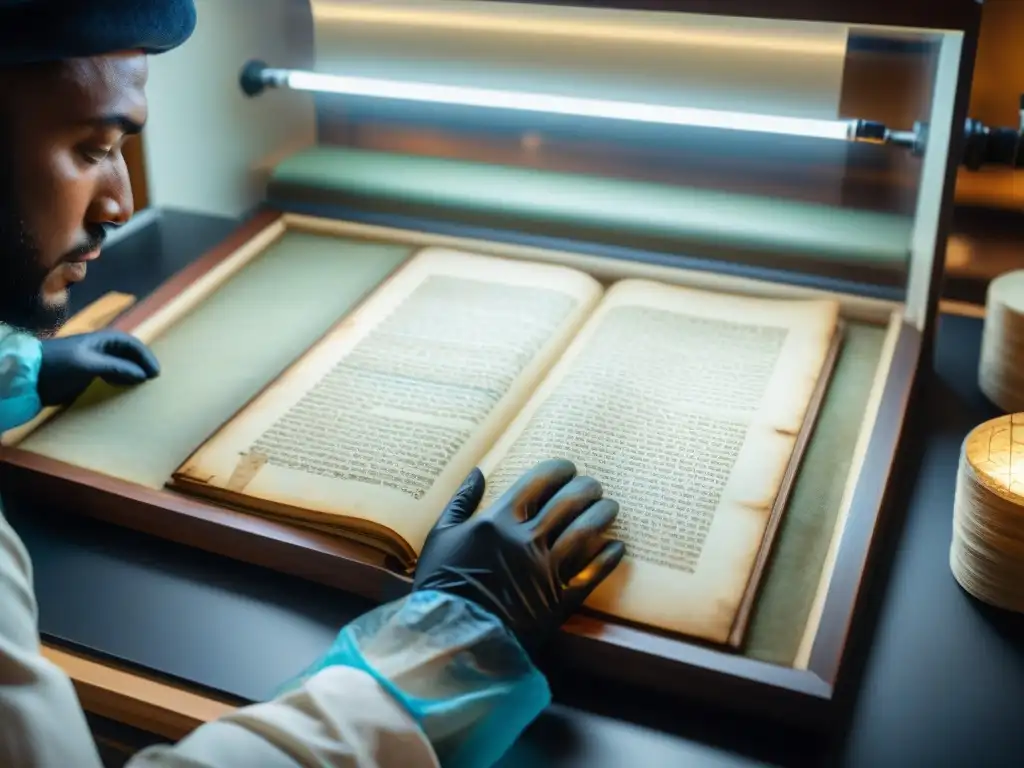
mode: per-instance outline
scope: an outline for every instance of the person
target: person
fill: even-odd
[[[606,535],[619,510],[593,479],[578,476],[572,463],[554,458],[535,467],[490,507],[479,510],[486,479],[475,469],[441,512],[419,558],[410,594],[367,613],[341,629],[332,648],[270,700],[245,707],[196,729],[179,743],[151,746],[131,758],[130,766],[212,767],[379,766],[476,768],[494,763],[550,700],[548,685],[536,666],[536,653],[623,558],[623,546]],[[55,334],[67,317],[70,286],[84,278],[90,261],[99,255],[106,231],[129,220],[133,204],[121,146],[146,122],[147,57],[180,46],[192,33],[198,20],[191,0],[0,0],[0,413],[3,431],[31,419],[43,406],[70,402],[97,378],[118,384],[140,386],[160,373],[152,352],[126,333],[101,332],[61,338]],[[71,681],[41,655],[30,557],[9,522],[0,514],[0,765],[16,767],[91,768],[101,762]]]

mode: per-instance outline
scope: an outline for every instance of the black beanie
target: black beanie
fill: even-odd
[[[0,0],[0,65],[25,64],[138,50],[151,54],[158,54],[180,46],[191,36],[196,24],[195,0]]]

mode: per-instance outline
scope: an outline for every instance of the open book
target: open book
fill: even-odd
[[[828,376],[840,333],[839,304],[825,300],[781,301],[720,294],[639,280],[622,280],[606,290],[593,277],[571,268],[431,248],[421,251],[198,449],[173,475],[171,486],[259,513],[306,524],[369,543],[398,557],[409,569],[443,507],[472,468],[480,465],[489,483],[481,510],[528,468],[546,458],[567,458],[600,483],[622,510],[611,534],[627,543],[627,559],[592,596],[587,607],[622,620],[736,646],[805,436],[816,410],[816,395]]]

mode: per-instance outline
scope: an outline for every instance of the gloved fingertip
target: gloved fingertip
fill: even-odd
[[[474,468],[464,480],[449,502],[439,519],[438,526],[447,527],[464,522],[475,512],[483,497],[485,486],[485,479],[479,468]]]
[[[459,493],[466,492],[473,490],[485,483],[485,479],[483,474],[479,467],[474,467],[467,476],[460,487]]]
[[[617,567],[626,554],[626,547],[625,543],[619,540],[611,540],[608,544],[602,554],[606,554],[605,555],[609,564],[609,573]]]
[[[99,349],[105,353],[132,362],[144,370],[148,379],[159,375],[159,364],[155,356],[145,343],[131,334],[117,330],[107,330],[99,340]]]
[[[146,373],[149,378],[154,378],[160,375],[161,369],[158,361],[154,354],[140,342],[140,354],[137,362]]]
[[[562,485],[566,484],[574,478],[577,474],[577,469],[574,463],[568,459],[560,458],[553,458],[544,460],[536,464],[531,471],[534,473],[542,475],[549,475],[560,480]]]
[[[588,521],[592,530],[596,533],[603,533],[614,524],[618,516],[620,509],[620,505],[615,499],[603,498],[593,508],[593,517]]]
[[[150,378],[141,367],[131,362],[124,360],[117,360],[108,364],[98,371],[97,375],[106,383],[118,386],[132,386],[146,382]]]
[[[474,509],[480,502],[483,497],[483,490],[486,485],[486,481],[479,467],[473,467],[472,471],[465,477],[455,495],[462,498],[471,503]]]
[[[581,570],[568,584],[566,590],[566,597],[569,603],[577,607],[583,604],[589,596],[620,564],[626,553],[626,548],[623,542],[616,540],[608,542],[586,567]]]
[[[591,565],[593,574],[592,578],[594,588],[614,572],[625,557],[626,547],[624,543],[618,540],[611,540],[595,558]]]

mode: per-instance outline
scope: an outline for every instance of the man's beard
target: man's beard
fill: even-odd
[[[44,300],[43,285],[48,272],[41,264],[41,254],[20,212],[12,157],[0,157],[0,322],[40,336],[52,335],[66,322],[68,311],[67,302],[49,304]]]

